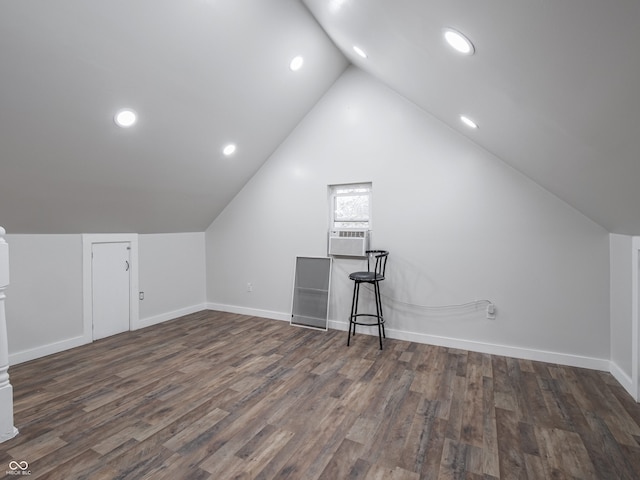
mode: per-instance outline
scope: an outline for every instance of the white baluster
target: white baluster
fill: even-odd
[[[14,437],[18,432],[13,423],[13,395],[12,386],[9,380],[8,367],[9,369],[7,330],[5,311],[5,290],[9,284],[9,264],[8,245],[5,240],[4,236],[6,232],[4,228],[0,227],[0,443]]]

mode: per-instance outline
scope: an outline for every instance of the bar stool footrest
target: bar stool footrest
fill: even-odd
[[[368,317],[372,317],[377,320],[378,316],[374,314],[366,314],[358,313],[360,314],[353,315],[351,321],[350,319],[350,323],[363,326],[376,326],[379,324],[384,324],[384,318],[379,318],[379,321],[374,321],[369,323],[361,322],[352,319],[354,318],[361,317],[361,316]]]

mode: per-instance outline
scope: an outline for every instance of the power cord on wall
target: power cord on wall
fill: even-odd
[[[486,305],[486,319],[495,319],[496,315],[496,311],[495,304],[490,300],[486,299],[476,300],[469,302],[457,304],[435,305],[429,305],[419,304],[403,301],[385,294],[380,293],[381,296],[390,301],[402,305],[421,309],[434,311],[452,309],[459,309],[471,307],[475,307],[476,309],[481,305]],[[372,288],[367,285],[366,287],[369,291],[373,292]]]

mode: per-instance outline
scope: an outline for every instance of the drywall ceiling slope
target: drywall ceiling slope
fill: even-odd
[[[299,0],[135,0],[88,1],[84,0],[23,0],[0,2],[0,222],[10,233],[153,232],[203,231],[349,64]],[[135,109],[140,117],[134,128],[122,129],[113,124],[114,113],[125,106]],[[305,56],[303,69],[293,73],[288,65],[295,55]],[[237,143],[237,152],[229,159],[220,152],[227,142]]]
[[[517,0],[507,2],[496,0],[452,2],[448,0],[303,0],[323,28],[351,61],[421,107],[530,177],[611,232],[640,234],[640,92],[640,2],[633,0],[564,0],[560,2]],[[453,27],[465,33],[475,45],[476,55],[465,57],[455,53],[443,42],[442,27]],[[459,122],[459,114],[467,114],[479,124],[479,130],[469,130]],[[368,59],[359,58],[353,51],[353,45],[358,45],[368,53]]]

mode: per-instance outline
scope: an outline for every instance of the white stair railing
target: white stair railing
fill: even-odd
[[[4,228],[0,227],[0,442],[3,442],[14,437],[18,432],[17,428],[13,425],[13,392],[8,373],[9,366],[8,347],[7,330],[5,310],[5,290],[9,284],[9,260],[8,245],[4,237],[6,232]]]

